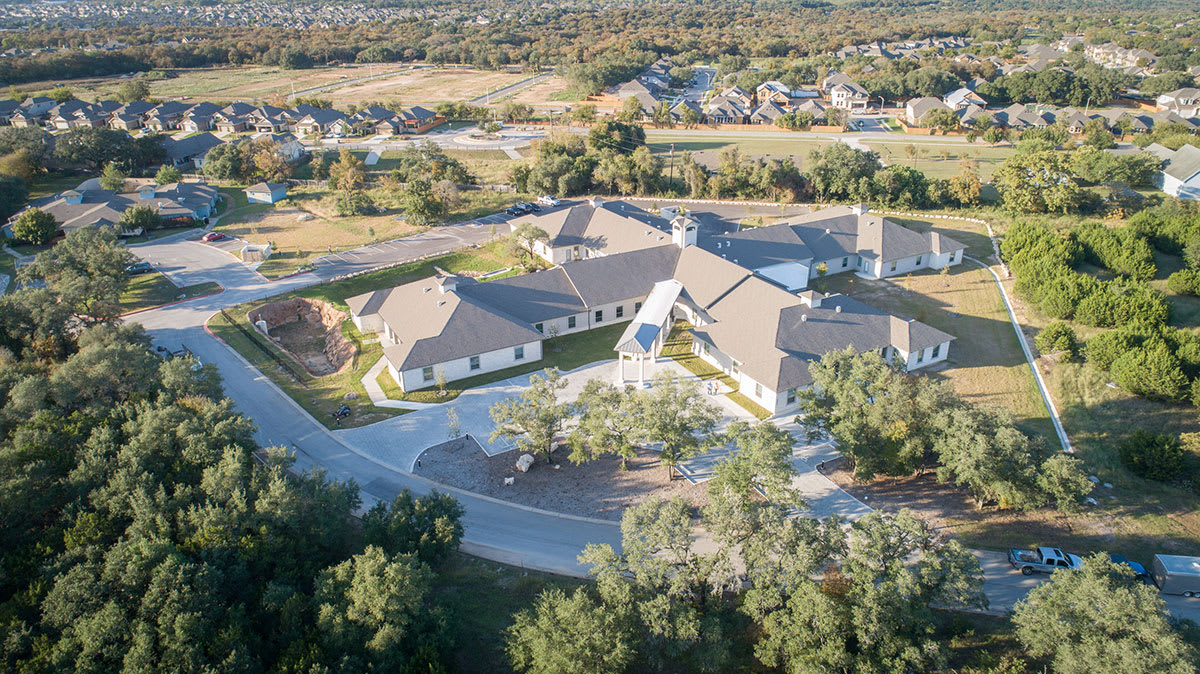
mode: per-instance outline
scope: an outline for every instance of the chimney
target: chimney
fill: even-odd
[[[603,205],[604,202],[603,199],[597,196],[592,196],[587,199],[587,203],[594,208],[598,208]]]
[[[859,216],[864,215],[868,213],[869,209],[868,205],[861,203],[851,206],[851,210],[853,214]]]
[[[799,296],[803,305],[814,308],[820,307],[825,296],[815,290],[805,290],[799,293]]]

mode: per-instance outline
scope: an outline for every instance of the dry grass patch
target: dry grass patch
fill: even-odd
[[[528,78],[527,74],[454,68],[452,69],[425,68],[416,70],[407,70],[390,77],[342,87],[328,92],[328,96],[339,102],[356,102],[385,99],[405,104],[453,102],[470,100]]]
[[[938,272],[925,272],[883,281],[868,281],[847,273],[826,279],[827,290],[843,292],[867,304],[901,317],[919,320],[957,337],[950,348],[947,366],[931,375],[949,380],[961,397],[974,404],[997,406],[1009,410],[1024,430],[1042,435],[1051,446],[1057,443],[1049,417],[1003,305],[999,291],[989,273],[969,262],[964,262],[945,275]]]
[[[500,150],[445,150],[446,155],[463,163],[474,175],[478,177],[481,184],[507,184],[509,173],[515,165],[523,162],[510,158],[506,153]]]
[[[569,84],[565,78],[556,75],[548,78],[538,83],[519,91],[509,99],[519,103],[526,104],[536,107],[553,107],[562,108],[564,101],[575,99]]]
[[[365,66],[350,65],[294,70],[262,66],[237,66],[173,71],[174,77],[149,81],[152,96],[163,98],[191,98],[204,100],[265,99],[277,94],[289,95],[295,86],[296,91],[368,76],[372,72],[376,74],[403,67],[396,64],[375,65],[373,71]],[[87,85],[85,89],[98,98],[111,98],[124,79],[112,78]]]

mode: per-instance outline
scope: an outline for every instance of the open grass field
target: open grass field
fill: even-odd
[[[145,310],[179,300],[193,298],[221,291],[221,286],[214,282],[207,282],[182,288],[177,287],[164,275],[158,272],[150,274],[143,274],[130,277],[122,293],[119,301],[122,311],[126,313]]]
[[[331,90],[321,95],[340,103],[357,103],[381,100],[409,105],[416,104],[430,105],[442,102],[454,102],[470,100],[528,78],[528,74],[476,70],[464,68],[424,68],[399,72],[394,76],[346,86]]]
[[[702,139],[681,141],[669,136],[656,135],[653,131],[647,131],[647,145],[653,153],[663,159],[669,175],[673,167],[677,178],[680,174],[679,170],[684,152],[691,152],[697,162],[714,170],[720,162],[721,153],[736,145],[745,159],[780,159],[791,158],[802,171],[810,152],[821,149],[833,141],[828,141],[798,138],[794,140],[762,139],[752,139],[721,136],[718,131]],[[674,159],[669,158],[673,145]]]
[[[977,162],[979,175],[983,181],[990,180],[992,175],[1015,150],[1010,146],[990,146],[980,143],[972,145],[945,144],[940,146],[929,143],[916,142],[888,141],[882,142],[866,138],[863,143],[872,150],[879,154],[884,163],[889,165],[896,164],[913,167],[921,171],[931,178],[948,178],[959,174],[962,169],[961,162],[964,157],[972,158]],[[911,145],[917,153],[912,159],[908,156],[906,148]]]
[[[999,291],[988,273],[969,261],[952,268],[949,274],[928,271],[882,281],[858,279],[852,274],[839,274],[826,279],[827,290],[843,292],[867,304],[905,318],[914,318],[955,336],[949,353],[948,366],[934,375],[949,381],[964,400],[979,405],[1000,407],[1010,411],[1024,430],[1043,436],[1050,445],[1056,444],[1053,427],[1005,310]]]
[[[472,173],[478,177],[481,184],[505,184],[508,180],[508,174],[515,165],[523,162],[511,158],[502,150],[444,150],[447,155],[463,163]],[[530,150],[526,149],[521,154],[529,154]]]
[[[556,75],[518,92],[509,99],[517,103],[530,105],[536,108],[546,107],[563,108],[565,104],[583,99],[572,90],[566,79]]]
[[[403,68],[400,64],[380,64],[369,68],[364,65],[347,65],[295,70],[264,66],[232,66],[216,68],[186,69],[168,71],[173,77],[149,80],[151,95],[158,98],[187,98],[197,100],[264,100],[278,94],[286,95],[313,87],[324,86]],[[126,79],[118,78],[108,78],[97,80],[79,80],[65,83],[75,91],[77,97],[88,100],[113,98],[117,90]],[[55,83],[41,83],[23,86],[32,91],[53,88]],[[315,94],[325,98],[325,92]]]

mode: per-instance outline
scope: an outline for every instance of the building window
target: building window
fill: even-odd
[[[594,314],[594,322],[598,323],[603,321],[603,310],[596,310]]]
[[[941,344],[937,344],[933,349],[931,355],[931,359],[935,359],[939,357]]]
[[[897,267],[897,264],[894,260],[890,265],[890,271],[896,271]]]
[[[708,343],[703,343],[703,353],[707,355],[708,354],[710,353],[710,347]]]
[[[432,366],[427,366],[422,369],[422,373],[423,381],[432,381],[434,378],[434,370]]]
[[[635,313],[640,312],[640,311],[642,307],[642,302],[635,302]]]
[[[568,329],[574,329],[576,326],[576,316],[570,316],[567,320],[567,325]]]
[[[916,259],[916,264],[917,266],[921,265],[922,261],[922,256],[918,256]]]
[[[544,333],[544,324],[542,323],[538,323],[536,324],[535,325],[535,329],[540,333]]]
[[[849,259],[849,257],[844,257],[842,261],[842,267],[844,268],[848,267]]]
[[[797,397],[796,389],[789,389],[787,392],[787,404],[795,404]]]
[[[514,348],[514,360],[522,360],[524,357],[524,346],[518,346]]]
[[[480,356],[474,355],[469,358],[469,369],[473,371],[480,369]]]
[[[755,397],[762,399],[763,390],[761,384],[757,383],[755,385]]]
[[[917,361],[915,362],[919,363],[923,362],[924,358],[924,349],[920,349],[917,354]]]
[[[624,313],[623,310],[623,305],[620,305],[616,307],[615,312],[615,317],[618,318],[622,318]]]

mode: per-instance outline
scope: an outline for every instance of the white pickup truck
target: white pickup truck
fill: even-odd
[[[1061,551],[1060,549],[1048,547],[1039,547],[1033,550],[1009,549],[1009,563],[1025,575],[1031,575],[1036,572],[1051,573],[1056,570],[1061,569],[1078,570],[1082,564],[1082,560],[1079,556]]]

